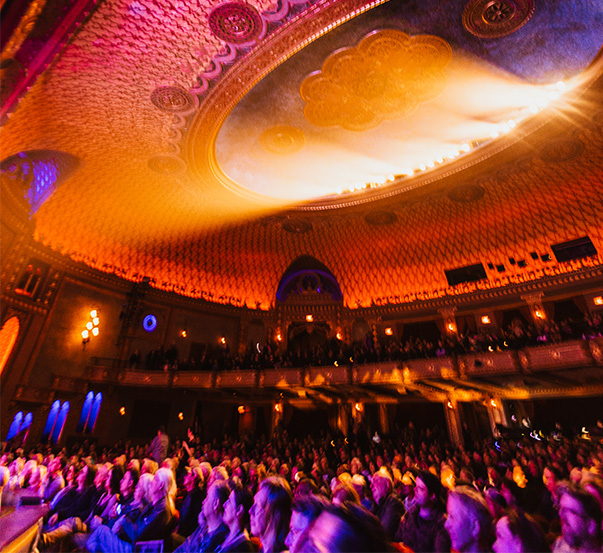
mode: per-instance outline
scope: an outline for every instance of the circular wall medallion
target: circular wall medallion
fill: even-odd
[[[167,155],[160,155],[149,159],[148,164],[149,168],[154,171],[161,174],[173,174],[185,172],[187,168],[185,161],[178,157]]]
[[[373,211],[365,216],[365,220],[368,224],[376,226],[380,226],[389,225],[395,223],[397,219],[396,215],[392,212],[386,211]]]
[[[544,162],[564,162],[575,158],[581,155],[584,149],[584,145],[580,140],[572,138],[563,138],[551,142],[541,149],[539,156]]]
[[[283,155],[288,155],[299,151],[303,146],[305,142],[305,136],[302,130],[296,127],[284,125],[280,125],[267,128],[261,134],[259,139],[262,146],[267,152]]]
[[[296,234],[302,234],[308,232],[312,229],[312,225],[307,221],[300,219],[291,219],[283,222],[282,227],[284,231]]]
[[[448,196],[450,200],[461,203],[467,203],[475,201],[479,199],[484,195],[484,191],[483,187],[477,184],[464,184],[454,188],[449,192]]]
[[[155,89],[151,95],[151,101],[158,109],[170,113],[180,113],[189,112],[193,110],[195,106],[195,100],[193,95],[183,88],[175,86],[162,86]]]
[[[157,327],[157,320],[155,316],[151,314],[149,314],[144,317],[143,322],[143,327],[146,332],[153,332]]]
[[[465,29],[474,35],[481,38],[497,38],[506,36],[514,32],[524,25],[531,17],[535,8],[535,0],[471,0],[465,7],[462,19]]]
[[[264,28],[263,21],[258,11],[248,4],[241,2],[229,2],[220,5],[211,12],[209,16],[209,26],[214,35],[227,43],[242,44],[254,41],[262,35]]]

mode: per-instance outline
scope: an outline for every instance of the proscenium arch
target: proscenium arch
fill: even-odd
[[[276,294],[277,300],[282,302],[286,300],[289,295],[298,291],[296,285],[300,280],[305,278],[318,280],[319,284],[314,292],[318,294],[330,295],[333,300],[337,302],[343,302],[343,296],[340,285],[332,272],[321,262],[312,256],[308,255],[303,255],[296,258],[285,271],[280,279]]]

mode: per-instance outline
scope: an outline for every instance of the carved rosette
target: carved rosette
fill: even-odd
[[[157,108],[165,112],[183,114],[191,113],[196,108],[196,101],[194,96],[189,92],[181,87],[173,86],[162,86],[155,89],[151,95],[151,101]]]
[[[265,150],[270,153],[282,155],[290,155],[300,150],[305,145],[305,136],[302,130],[296,127],[284,125],[270,127],[264,130],[259,137],[260,143]]]
[[[534,13],[535,5],[535,0],[471,0],[465,7],[462,19],[465,29],[479,38],[500,38],[513,33],[526,24]]]
[[[584,144],[580,140],[573,138],[562,138],[551,142],[542,148],[539,154],[540,159],[546,162],[550,162],[557,163],[572,160],[580,156],[584,150]]]
[[[448,197],[452,201],[460,203],[470,203],[479,200],[484,195],[484,191],[483,187],[477,184],[464,184],[456,187],[449,192]]]
[[[165,175],[171,175],[185,172],[187,168],[186,163],[180,157],[168,155],[160,155],[149,159],[148,162],[148,167],[155,172]]]
[[[369,213],[365,216],[365,221],[369,224],[375,226],[383,226],[392,224],[396,222],[397,218],[394,212],[388,211],[384,211],[380,210]]]
[[[227,43],[234,44],[244,44],[252,42],[261,37],[265,31],[265,25],[258,11],[247,3],[241,2],[228,2],[220,5],[211,12],[209,16],[209,26],[214,35]]]

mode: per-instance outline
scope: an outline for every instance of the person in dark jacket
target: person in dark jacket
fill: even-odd
[[[427,471],[422,471],[416,476],[415,497],[415,503],[402,518],[400,525],[396,533],[394,541],[401,542],[416,553],[441,552],[450,552],[450,537],[445,527],[446,515],[444,506],[441,500],[441,492],[442,486],[440,480],[434,475]]]
[[[379,518],[385,530],[389,540],[393,540],[401,519],[405,511],[404,505],[402,501],[393,490],[393,482],[391,477],[386,470],[383,468],[374,473],[371,485],[371,489],[375,503],[375,505],[371,512]]]

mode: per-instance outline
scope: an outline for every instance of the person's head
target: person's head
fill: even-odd
[[[206,521],[215,520],[222,520],[223,517],[224,505],[229,498],[230,490],[227,483],[223,481],[216,481],[207,492],[206,498],[204,500],[202,506],[202,514]]]
[[[335,487],[332,494],[332,502],[336,505],[340,505],[345,502],[350,502],[360,504],[360,498],[358,493],[353,486],[349,483],[339,482]]]
[[[109,475],[109,467],[105,464],[97,465],[97,471],[94,479],[94,483],[97,489],[101,490],[105,487],[105,483]]]
[[[137,470],[133,468],[128,468],[120,482],[120,492],[123,497],[127,497],[131,496],[134,492],[138,483],[140,476]]]
[[[272,476],[263,480],[254,498],[254,502],[250,512],[252,534],[261,538],[263,543],[267,538],[275,544],[283,544],[289,529],[292,495],[289,485],[282,477]]]
[[[230,530],[238,530],[248,526],[250,518],[249,513],[253,503],[253,497],[248,488],[242,485],[239,485],[234,487],[224,505],[224,509],[223,520],[228,526]]]
[[[161,435],[166,433],[166,431],[165,426],[162,425],[158,427],[157,435]]]
[[[576,548],[595,545],[600,548],[602,538],[602,514],[601,507],[596,498],[581,486],[566,481],[559,488],[559,512],[562,536],[565,542],[570,546]]]
[[[184,478],[184,486],[187,492],[190,492],[199,487],[203,481],[203,477],[201,472],[198,467],[194,467],[188,470]]]
[[[371,489],[374,499],[377,504],[385,497],[391,492],[393,485],[392,479],[388,473],[385,470],[381,469],[374,473],[371,484]]]
[[[448,515],[445,526],[451,538],[452,548],[462,553],[473,549],[484,550],[489,547],[492,534],[492,517],[485,500],[479,492],[468,486],[458,486],[449,492],[447,504],[447,511]]]
[[[146,505],[152,503],[152,484],[154,477],[151,473],[143,473],[140,477],[137,485],[134,492],[134,500],[136,504],[142,505]]]
[[[141,474],[150,473],[148,474],[154,475],[158,469],[158,463],[155,461],[151,459],[147,458],[145,458],[142,464],[141,470]]]
[[[209,488],[217,481],[227,481],[229,477],[228,472],[225,467],[221,466],[217,466],[212,468],[207,483],[207,487]]]
[[[371,553],[376,552],[382,552],[387,550],[387,539],[382,525],[377,517],[362,507],[354,504],[347,504],[338,507],[331,505],[326,508],[310,526],[300,545],[300,550],[321,553],[350,553],[360,551]]]
[[[324,497],[320,496],[308,495],[308,496],[296,498],[292,505],[292,511],[289,530],[285,540],[285,544],[289,549],[290,553],[301,553],[303,549],[299,547],[303,542],[306,531],[314,520],[330,505]]]
[[[436,506],[439,502],[442,486],[441,482],[435,475],[428,471],[421,471],[417,476],[414,491],[415,503],[422,508],[431,508]]]
[[[496,525],[496,540],[493,545],[493,549],[495,553],[538,553],[549,550],[546,541],[542,532],[535,522],[530,519],[524,514],[516,510],[512,509],[499,519]]]
[[[109,475],[106,481],[106,488],[109,493],[114,494],[118,494],[120,491],[120,487],[121,481],[124,475],[123,468],[119,465],[114,465],[110,471],[109,470]]]
[[[77,486],[81,489],[91,486],[94,484],[97,471],[96,466],[89,463],[86,463],[79,472],[76,478]]]
[[[177,491],[174,474],[170,469],[162,468],[155,473],[151,487],[152,501],[155,504],[165,499],[172,506]]]
[[[318,488],[316,484],[313,479],[307,478],[301,478],[295,489],[294,495],[296,499],[299,497],[310,495],[314,495],[318,493]]]

